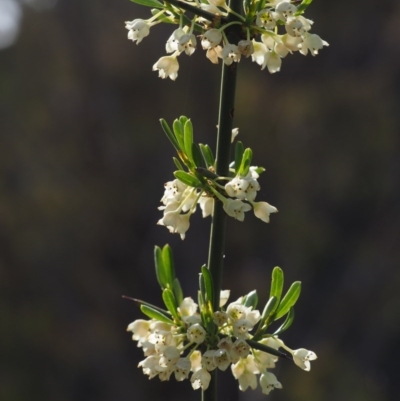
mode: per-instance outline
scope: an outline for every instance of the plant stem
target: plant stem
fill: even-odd
[[[221,176],[227,176],[229,171],[229,164],[232,130],[233,124],[237,69],[238,64],[234,62],[229,66],[224,64],[222,68],[217,140],[216,149],[216,173]],[[223,204],[216,199],[214,205],[213,215],[211,227],[208,261],[208,265],[213,281],[213,290],[214,295],[213,306],[214,311],[219,310],[219,304],[222,276],[224,254],[225,246],[226,214],[223,209]],[[202,391],[202,401],[217,401],[217,369],[211,372],[212,378],[209,387],[206,391]],[[239,43],[241,28],[237,25],[231,25],[225,31],[230,43]],[[230,7],[235,13],[240,13],[241,9],[241,4],[240,0],[230,0]],[[238,19],[232,14],[229,14],[228,23]]]

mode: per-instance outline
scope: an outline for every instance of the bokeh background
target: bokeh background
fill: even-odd
[[[149,11],[125,0],[0,0],[0,399],[6,401],[76,401],[177,400],[199,399],[188,383],[149,381],[136,366],[143,356],[124,328],[141,314],[135,304],[120,297],[124,294],[162,304],[154,273],[152,247],[170,242],[175,252],[176,268],[187,296],[196,297],[197,271],[206,260],[210,220],[195,216],[185,242],[156,224],[163,183],[171,179],[173,150],[157,123],[160,116],[170,121],[182,114],[192,117],[197,142],[215,144],[220,68],[211,64],[199,48],[191,58],[181,55],[178,81],[160,80],[150,67],[164,54],[164,43],[174,26],[156,26],[138,47],[127,39],[123,21],[149,17]],[[266,301],[272,267],[281,265],[288,281],[302,280],[303,290],[292,329],[282,337],[290,346],[313,349],[319,357],[308,374],[283,360],[275,371],[285,390],[272,392],[268,399],[279,401],[386,401],[398,399],[400,324],[400,134],[400,5],[396,0],[355,2],[341,1],[315,1],[306,15],[316,21],[313,30],[331,44],[316,57],[297,55],[285,58],[280,74],[271,75],[249,60],[240,62],[235,125],[240,127],[240,138],[255,151],[254,164],[265,166],[259,197],[280,209],[267,226],[249,213],[244,224],[229,219],[224,287],[232,289],[232,300],[257,287],[262,302]],[[221,401],[257,401],[265,399],[260,389],[240,394],[228,371],[220,387]]]

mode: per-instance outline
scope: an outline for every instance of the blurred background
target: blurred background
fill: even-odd
[[[196,141],[215,145],[220,69],[208,61],[200,47],[191,58],[181,54],[178,81],[160,80],[150,67],[165,53],[165,42],[175,26],[156,26],[138,47],[127,39],[123,21],[149,17],[149,11],[125,0],[0,0],[0,399],[6,401],[114,401],[162,399],[166,401],[200,399],[200,392],[194,394],[189,383],[148,381],[136,364],[144,357],[125,329],[130,322],[141,317],[137,305],[120,297],[127,294],[161,306],[161,295],[154,276],[153,245],[173,245],[177,272],[187,296],[196,297],[198,270],[206,261],[210,219],[193,216],[185,242],[156,223],[162,213],[157,210],[165,182],[172,178],[174,152],[159,126],[159,117],[171,121],[183,113],[193,120]],[[257,287],[262,305],[266,301],[272,267],[283,267],[287,283],[301,279],[304,291],[297,305],[294,326],[282,337],[290,347],[314,349],[318,356],[309,374],[282,360],[275,372],[285,389],[271,393],[269,399],[277,401],[386,401],[398,399],[400,324],[400,178],[400,44],[400,6],[396,0],[352,2],[338,0],[334,2],[315,1],[305,15],[315,21],[313,31],[331,44],[316,57],[295,54],[284,59],[281,73],[271,75],[246,59],[239,64],[235,125],[240,128],[239,139],[255,150],[254,163],[265,167],[258,199],[270,202],[280,210],[268,226],[249,213],[244,224],[229,218],[224,286],[231,289],[231,301]],[[265,399],[260,389],[239,393],[230,372],[224,373],[220,401],[257,401]]]

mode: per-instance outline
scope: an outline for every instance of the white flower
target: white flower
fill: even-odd
[[[182,241],[185,237],[185,232],[189,229],[190,223],[189,221],[191,213],[181,214],[176,211],[173,211],[165,213],[164,217],[157,222],[158,225],[163,225],[167,227],[171,233],[176,233],[180,234]]]
[[[275,375],[267,371],[266,371],[261,375],[260,380],[260,385],[262,389],[263,394],[264,394],[268,395],[274,388],[281,389],[282,387],[281,383],[278,381]]]
[[[237,46],[233,44],[228,44],[222,49],[221,56],[221,57],[226,65],[230,65],[234,62],[239,62],[241,57],[241,53],[239,51],[238,46]]]
[[[262,27],[268,30],[273,30],[276,26],[276,22],[273,18],[273,15],[271,11],[267,9],[263,9],[257,13],[256,21],[256,25],[260,27]]]
[[[246,198],[246,191],[249,184],[248,180],[239,176],[237,176],[234,178],[225,185],[225,190],[230,197],[235,197],[242,200]]]
[[[267,223],[269,223],[270,219],[270,214],[278,212],[277,208],[271,205],[266,202],[252,202],[252,204],[254,211],[255,216],[263,221]]]
[[[174,346],[167,346],[163,351],[159,361],[159,365],[162,367],[168,367],[172,365],[176,364],[180,357],[180,353],[178,349]]]
[[[235,218],[236,219],[243,222],[245,217],[244,213],[250,210],[251,210],[251,206],[249,204],[245,203],[238,199],[227,199],[224,203],[223,208],[228,215]]]
[[[188,186],[177,179],[173,180],[164,184],[165,190],[163,197],[162,196],[161,201],[165,206],[169,202],[173,200],[178,202],[181,198],[184,191],[187,187]]]
[[[163,79],[167,78],[168,77],[172,80],[176,80],[177,76],[178,76],[177,72],[179,69],[179,64],[177,60],[177,56],[171,55],[173,56],[165,56],[160,58],[153,66],[153,71],[159,70],[159,76]]]
[[[294,350],[292,354],[295,364],[305,371],[310,371],[311,367],[310,361],[313,360],[317,359],[317,355],[312,351],[307,350],[303,348],[296,350]]]
[[[192,34],[184,34],[179,40],[178,49],[180,52],[184,51],[187,55],[191,55],[194,53],[197,43],[195,36]]]
[[[187,33],[181,28],[177,28],[179,29],[174,30],[170,37],[169,38],[166,43],[166,52],[168,53],[172,53],[178,50],[178,48],[179,42],[181,37]]]
[[[216,47],[211,47],[207,49],[206,56],[212,63],[217,64],[218,64],[218,58],[221,58],[222,47],[220,46],[214,46]]]
[[[234,128],[233,130],[232,128],[231,138],[231,142],[232,144],[234,140],[239,133],[239,128]]]
[[[212,29],[207,30],[203,36],[202,37],[201,43],[204,50],[212,48],[216,46],[221,42],[222,38],[222,33],[217,29],[212,28]]]
[[[191,364],[190,360],[186,358],[180,358],[176,364],[175,371],[174,370],[175,379],[178,381],[182,381],[188,378],[190,372]]]
[[[260,373],[259,369],[254,361],[253,355],[248,355],[245,359],[241,359],[236,363],[231,366],[233,376],[239,381],[239,389],[244,392],[249,386],[254,390],[257,386],[257,381],[256,374]]]
[[[220,293],[220,300],[219,305],[220,307],[224,306],[229,298],[230,294],[230,290],[221,290]]]
[[[265,56],[264,65],[263,63],[262,69],[264,69],[266,65],[268,69],[271,74],[274,73],[279,72],[281,68],[282,61],[278,54],[274,51],[270,52],[267,52]]]
[[[194,342],[195,343],[200,344],[204,341],[206,336],[206,332],[204,328],[199,324],[195,324],[191,326],[190,326],[187,331],[187,337],[190,342]]]
[[[214,198],[208,196],[204,194],[201,196],[200,197],[198,202],[202,211],[202,215],[204,219],[206,217],[212,214],[214,206]]]
[[[200,351],[196,350],[190,354],[191,370],[192,371],[194,372],[200,369],[201,369],[201,362],[202,356]]]
[[[149,376],[149,380],[150,379],[154,377],[159,373],[156,368],[159,366],[158,364],[160,356],[157,356],[153,355],[148,357],[144,360],[139,363],[138,366],[143,368],[143,372],[144,374]]]
[[[138,44],[142,41],[144,37],[148,36],[150,31],[150,26],[145,20],[141,19],[135,19],[135,20],[129,22],[129,21],[125,22],[125,27],[129,30],[128,35],[128,39],[129,39]]]
[[[150,333],[149,334],[150,325],[150,321],[142,320],[143,319],[138,319],[128,325],[127,330],[127,331],[131,331],[133,334],[132,339],[139,342],[145,341],[148,337]]]
[[[300,46],[300,52],[304,55],[308,55],[308,49],[313,56],[317,55],[319,50],[323,48],[323,46],[329,46],[329,44],[325,41],[321,39],[318,35],[306,32],[303,37],[303,41]]]
[[[297,11],[297,7],[290,3],[289,0],[284,0],[276,5],[275,10],[276,15],[275,19],[279,19],[284,21],[288,18],[294,15],[294,13]]]
[[[185,297],[178,308],[178,310],[183,318],[184,317],[185,317],[193,315],[197,312],[197,306],[198,306],[193,300],[191,297]]]
[[[207,370],[203,369],[198,370],[192,374],[191,381],[193,389],[197,389],[202,388],[203,392],[204,391],[208,388],[211,378],[210,374]]]
[[[213,320],[215,324],[219,327],[224,326],[228,321],[228,316],[225,312],[219,311],[217,311],[213,313]]]
[[[202,359],[201,364],[202,362],[202,367],[208,371],[210,371],[214,370],[217,366],[214,359],[215,350],[209,350],[202,354]]]
[[[286,31],[290,36],[299,37],[302,35],[307,31],[301,20],[297,18],[289,18],[286,23],[285,26]]]
[[[239,53],[247,58],[248,57],[254,53],[254,49],[253,42],[250,40],[240,40],[237,47]]]
[[[217,349],[219,350],[215,351],[214,356],[215,363],[220,370],[225,371],[229,366],[231,362],[231,359],[228,351],[224,349]]]
[[[253,40],[254,53],[252,55],[252,61],[256,62],[258,65],[263,66],[265,60],[265,56],[268,51],[268,50],[265,44],[257,41]]]

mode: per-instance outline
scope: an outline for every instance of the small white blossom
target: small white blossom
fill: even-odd
[[[212,28],[212,29],[207,30],[203,36],[202,37],[201,43],[204,50],[212,48],[218,45],[219,45],[222,40],[222,33],[217,29]]]
[[[176,233],[180,234],[182,241],[185,237],[185,232],[189,229],[190,223],[189,221],[191,213],[181,214],[175,211],[165,213],[164,217],[157,222],[158,225],[163,225],[167,227],[171,233]]]
[[[224,349],[218,349],[214,354],[214,358],[216,366],[221,370],[224,371],[228,368],[231,363],[231,359],[228,351]]]
[[[252,204],[254,211],[255,216],[263,221],[267,223],[269,223],[270,219],[270,214],[278,212],[278,209],[266,202],[252,202]]]
[[[168,78],[168,77],[172,80],[176,80],[177,76],[178,76],[179,64],[177,60],[177,56],[171,55],[173,56],[165,56],[160,58],[153,66],[153,71],[159,70],[159,76],[163,79]]]
[[[179,29],[174,30],[170,37],[169,38],[166,43],[166,52],[168,53],[172,53],[177,51],[179,46],[180,38],[186,34],[185,30],[181,28],[177,28]]]
[[[238,48],[238,52],[242,55],[247,58],[248,57],[254,53],[254,49],[253,42],[250,40],[240,40],[237,47]]]
[[[204,219],[206,217],[212,214],[214,206],[214,198],[208,196],[204,194],[201,196],[200,197],[198,202],[202,211],[202,215]]]
[[[132,338],[135,341],[141,342],[146,340],[148,337],[150,333],[149,334],[150,325],[150,321],[142,320],[143,319],[138,319],[128,325],[127,330],[127,331],[131,331],[133,333]]]
[[[261,375],[260,380],[260,385],[262,389],[263,394],[264,394],[268,395],[272,390],[276,388],[278,389],[282,389],[282,387],[281,383],[277,380],[276,376],[272,373],[266,371]]]
[[[230,290],[221,290],[220,293],[220,300],[219,305],[220,307],[224,306],[229,298],[230,294]]]
[[[221,56],[221,57],[226,65],[230,65],[234,62],[239,62],[241,58],[241,53],[240,53],[237,45],[232,44],[228,44],[222,49]]]
[[[135,19],[135,20],[128,22],[130,21],[125,22],[125,27],[129,30],[128,35],[128,39],[132,40],[134,43],[136,40],[136,44],[138,44],[142,41],[144,37],[148,36],[150,32],[150,26],[145,20],[141,19]]]
[[[200,344],[205,340],[206,332],[204,328],[199,324],[195,324],[191,326],[190,326],[187,331],[187,337],[190,342],[194,342],[195,343]]]
[[[204,391],[208,388],[211,378],[210,374],[207,370],[203,369],[199,369],[192,374],[191,381],[193,389],[197,389],[202,388],[203,392]]]
[[[195,36],[192,34],[186,34],[182,36],[181,36],[179,40],[178,49],[180,52],[184,52],[189,56],[193,54],[196,48],[197,42]]]
[[[191,364],[190,360],[186,358],[180,358],[176,364],[175,371],[174,370],[175,379],[178,381],[182,381],[188,378],[190,372]]]
[[[224,203],[223,207],[226,213],[230,216],[242,222],[244,221],[244,217],[245,217],[244,213],[250,210],[251,210],[251,206],[249,204],[245,203],[238,199],[227,199]]]
[[[329,46],[329,44],[325,41],[321,39],[318,35],[306,32],[304,36],[303,37],[303,41],[300,46],[300,51],[303,55],[307,55],[309,50],[312,55],[313,56],[317,55],[319,50],[323,48],[323,46]]]
[[[209,350],[202,354],[202,359],[201,364],[202,362],[202,367],[208,371],[210,371],[214,370],[217,366],[214,359],[215,350]]]
[[[310,361],[317,359],[317,355],[312,351],[307,350],[303,348],[296,350],[292,353],[295,364],[305,371],[310,371],[311,367]]]
[[[297,10],[297,7],[290,3],[289,0],[286,0],[282,1],[276,5],[275,10],[276,15],[275,19],[279,19],[283,21],[284,21],[288,18],[294,15],[294,14]]]

